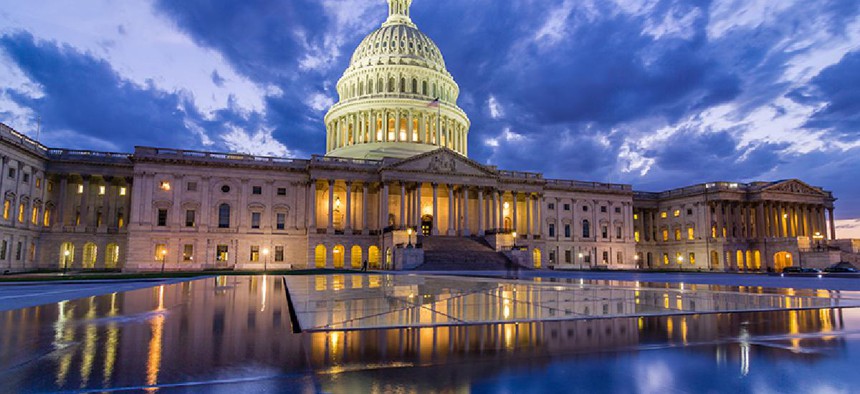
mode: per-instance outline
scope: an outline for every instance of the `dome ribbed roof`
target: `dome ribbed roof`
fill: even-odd
[[[379,64],[381,61],[387,63],[401,63],[395,60],[425,63],[430,67],[441,70],[445,70],[445,64],[441,52],[433,41],[426,35],[416,28],[403,24],[393,24],[384,26],[369,34],[360,44],[353,54],[350,64],[350,68],[361,67],[367,65]]]

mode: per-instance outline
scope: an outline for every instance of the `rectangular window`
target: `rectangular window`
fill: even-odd
[[[591,254],[585,254],[587,255],[583,255],[583,262],[587,264],[590,264],[591,262]]]
[[[674,217],[680,217],[681,211],[679,210],[675,210],[673,214]]]
[[[51,216],[51,211],[48,209],[47,208],[44,212],[43,217],[43,225],[46,227],[50,226],[51,221],[50,214]]]
[[[77,187],[77,194],[83,194],[84,190],[84,188],[83,184],[78,184]]]
[[[282,246],[275,246],[274,261],[277,262],[283,262],[284,260],[284,247]]]
[[[257,212],[254,212],[252,213],[251,222],[251,228],[256,229],[260,229],[261,213]]]
[[[193,261],[193,257],[194,245],[192,244],[185,244],[183,247],[183,261],[188,262]]]
[[[127,192],[127,191],[126,187],[120,187],[119,190],[119,195],[121,196],[125,196]]]
[[[250,249],[250,261],[253,262],[259,262],[259,258],[260,250],[259,246],[251,246]]]
[[[194,210],[186,210],[186,217],[185,226],[188,227],[194,227],[196,223],[196,211]]]
[[[614,212],[620,214],[621,212],[621,207],[615,207]]]
[[[99,187],[99,191],[98,195],[103,196],[105,194],[106,190],[106,186],[102,185],[100,186]]]
[[[278,188],[277,191],[277,195],[280,196],[286,196],[287,192],[287,189],[285,188]]]
[[[668,265],[669,263],[669,257],[668,253],[663,253],[663,257],[662,255],[664,265]]]
[[[571,209],[571,205],[569,204],[564,204],[564,210],[566,211],[570,211]]]
[[[668,241],[669,237],[669,234],[668,229],[663,229],[662,232],[662,237],[663,241]]]
[[[675,256],[676,261],[678,264],[682,264],[683,262],[683,256],[681,252],[677,252]]]
[[[622,227],[618,226],[617,228],[616,226],[616,239],[622,239]]]
[[[605,206],[601,206],[600,208],[600,212],[602,213],[606,213],[607,211],[607,207]]]
[[[97,212],[96,225],[97,227],[101,227],[102,226],[103,218],[103,213],[101,212]]]
[[[257,195],[261,195],[262,193],[262,187],[260,186],[253,186],[252,189],[252,194]]]
[[[634,234],[634,241],[638,243],[639,241],[640,243],[640,233],[639,231],[635,231]]]
[[[668,216],[667,212],[664,211],[660,213],[660,218],[663,218],[664,219],[668,217]]]
[[[41,189],[41,184],[42,178],[38,177],[37,176],[35,183],[35,185],[37,189]]]
[[[548,231],[549,237],[555,237],[555,225],[553,224],[549,224],[548,227]]]
[[[186,190],[192,192],[197,191],[197,182],[188,182],[186,185]]]
[[[20,261],[22,257],[22,246],[23,248],[22,242],[18,241],[16,245],[15,259],[16,261]]]
[[[564,228],[565,236],[566,238],[570,238],[571,236],[571,228],[569,224],[566,224]]]
[[[634,214],[634,220],[639,220],[639,214]]]
[[[124,226],[124,215],[122,212],[118,212],[117,215],[117,227],[119,228],[123,228]]]
[[[694,240],[695,238],[695,231],[693,227],[688,227],[687,231],[688,235],[688,240]]]
[[[8,242],[5,240],[3,240],[1,244],[0,242],[0,260],[5,260],[6,258],[7,250],[8,246]]]
[[[616,264],[622,264],[623,262],[623,253],[621,252],[617,252],[616,259]]]
[[[16,169],[14,168],[9,168],[8,171],[8,177],[11,178],[15,178],[16,174]]]
[[[169,191],[171,190],[171,186],[169,181],[163,180],[165,181],[160,181],[160,189],[164,191]]]
[[[571,264],[569,263],[573,262],[571,261],[572,257],[571,250],[565,250],[565,254],[564,252],[565,258],[565,263]]]
[[[165,261],[167,253],[167,249],[166,244],[156,244],[155,249],[155,261],[157,261],[161,262]]]
[[[693,210],[691,209],[687,209],[687,214],[688,216],[693,215]]]
[[[38,224],[38,209],[37,207],[33,207],[32,209],[31,216],[31,223],[35,225]]]
[[[609,238],[608,231],[608,226],[602,224],[601,229],[602,238],[605,239]]]
[[[228,254],[229,249],[228,245],[217,245],[216,254],[216,261],[221,262],[226,262],[228,261],[229,253]]]
[[[277,220],[276,226],[277,230],[284,230],[285,228],[286,214],[282,213],[278,213],[276,216],[276,220]]]
[[[675,229],[674,233],[674,237],[676,241],[680,241],[681,239],[681,230],[679,229]]]
[[[22,182],[25,183],[29,183],[30,175],[29,173],[23,173],[22,176]]]
[[[549,254],[549,262],[552,264],[556,263],[555,262],[555,251],[550,251]]]
[[[20,203],[19,205],[18,216],[18,222],[20,223],[24,223],[25,215],[25,205],[24,203]]]
[[[548,210],[554,210],[555,208],[555,204],[553,203],[549,203],[548,206]]]
[[[588,210],[589,209],[587,205],[585,205],[582,207],[584,212],[587,212]]]
[[[603,252],[602,253],[602,263],[604,264],[608,264],[609,262],[609,252],[605,251]]]
[[[696,263],[696,258],[695,253],[689,253],[689,260],[691,265],[695,265]]]
[[[168,213],[167,209],[158,209],[157,226],[162,227],[166,226],[167,224],[167,217]]]

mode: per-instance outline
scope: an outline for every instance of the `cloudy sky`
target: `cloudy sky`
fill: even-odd
[[[420,28],[437,42],[462,92],[459,104],[471,117],[470,158],[513,170],[541,171],[548,177],[629,183],[639,190],[655,191],[715,180],[742,181],[795,178],[835,191],[841,237],[860,234],[860,4],[857,0],[415,0],[411,15]],[[48,146],[128,152],[136,145],[175,147],[301,157],[324,153],[323,115],[336,98],[334,86],[358,43],[387,17],[385,0],[46,0],[34,1],[0,0],[0,121],[41,140]]]

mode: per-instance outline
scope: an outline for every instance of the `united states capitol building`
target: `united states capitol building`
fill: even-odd
[[[545,178],[542,174],[501,169],[468,159],[469,116],[456,105],[460,89],[446,67],[441,51],[410,19],[411,0],[389,0],[389,18],[361,42],[337,86],[339,100],[325,116],[326,155],[297,159],[138,146],[133,153],[111,153],[50,148],[0,124],[0,189],[3,199],[3,215],[0,219],[0,271],[119,269],[129,271],[231,269],[242,270],[360,267],[364,261],[376,269],[467,268],[510,260],[527,267],[565,269],[581,268],[679,270],[762,271],[800,264],[824,264],[839,260],[839,252],[828,248],[835,238],[833,211],[835,199],[829,191],[794,180],[748,183],[711,182],[657,193],[635,191],[628,185]]]

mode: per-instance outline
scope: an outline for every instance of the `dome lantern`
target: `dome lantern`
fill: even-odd
[[[389,16],[383,26],[398,24],[403,24],[414,28],[415,26],[410,17],[410,7],[413,0],[388,0],[389,8]]]

